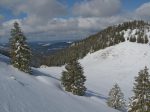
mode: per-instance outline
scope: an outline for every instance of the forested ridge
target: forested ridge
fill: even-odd
[[[149,24],[143,21],[138,21],[134,20],[136,21],[125,22],[121,24],[112,26],[110,26],[107,28],[101,31],[96,34],[90,36],[85,39],[84,39],[80,41],[75,42],[68,48],[62,50],[51,55],[47,56],[43,59],[42,64],[49,66],[59,66],[64,65],[64,64],[69,62],[75,55],[76,59],[80,59],[84,57],[87,53],[91,53],[107,47],[112,46],[121,42],[124,42],[125,40],[124,35],[124,31],[126,31],[129,29],[133,30],[134,29],[140,29],[136,33],[138,36],[136,40],[135,39],[134,37],[128,37],[127,40],[132,42],[136,42],[137,39],[138,44],[139,43],[147,43],[148,41],[147,37],[144,35],[144,31],[145,27],[149,30]],[[147,39],[143,39],[143,37],[145,38]],[[139,36],[139,40],[138,38]],[[132,41],[133,40],[135,41]]]

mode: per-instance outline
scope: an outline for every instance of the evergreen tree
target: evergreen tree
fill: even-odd
[[[26,38],[21,30],[21,28],[20,28],[18,23],[16,22],[14,23],[14,27],[11,31],[11,37],[9,41],[10,45],[10,46],[11,62],[13,66],[24,72],[29,73],[31,72],[30,62],[31,60],[31,52],[26,42]]]
[[[136,37],[135,36],[131,36],[130,38],[130,42],[136,42]]]
[[[137,78],[136,76],[135,78],[134,89],[133,87],[134,96],[129,100],[131,100],[129,106],[128,112],[150,112],[150,79],[149,79],[150,77],[148,72],[148,68],[146,66],[145,69],[140,71],[138,74]]]
[[[149,41],[147,35],[145,35],[144,38],[144,42],[147,44]]]
[[[121,91],[120,86],[119,88],[118,84],[115,84],[111,90],[110,89],[109,96],[107,102],[108,106],[112,107],[113,108],[121,111],[125,111],[125,106],[126,108],[124,97],[124,95]]]
[[[144,43],[144,39],[140,34],[137,38],[137,43]]]
[[[61,83],[64,87],[66,91],[71,92],[76,95],[83,96],[85,94],[86,88],[84,85],[84,84],[86,80],[85,76],[83,74],[83,69],[80,64],[75,60],[77,59],[74,59],[72,60],[67,64],[65,68],[67,68],[65,69],[67,70],[62,72]]]

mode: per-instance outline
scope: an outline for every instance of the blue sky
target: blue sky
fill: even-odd
[[[89,35],[99,31],[107,26],[117,24],[125,21],[137,19],[141,19],[146,21],[150,21],[150,12],[149,14],[150,6],[150,0],[0,0],[0,40],[5,39],[9,37],[8,33],[12,27],[14,21],[18,21],[20,24],[24,33],[28,36],[29,40],[48,40],[75,39],[79,39],[84,38]]]
[[[127,10],[131,11],[137,8],[143,4],[149,2],[149,0],[122,0],[122,4],[124,9]]]
[[[7,8],[0,7],[0,12],[1,16],[3,16],[5,21],[8,21],[12,19],[21,19],[28,16],[27,15],[26,13],[21,13],[16,15],[12,13],[14,12],[11,11],[11,9],[7,9]]]
[[[128,11],[132,11],[139,7],[141,5],[145,3],[149,2],[149,0],[122,0],[121,3],[123,8],[121,9]],[[8,20],[19,18],[18,19],[22,18],[27,17],[27,14],[26,13],[22,13],[15,15],[17,14],[13,14],[12,10],[4,6],[1,6],[0,9],[0,15],[2,15],[5,19],[5,21],[9,21]],[[66,5],[67,5],[68,9],[68,10],[72,8],[74,4],[80,2],[85,1],[83,0],[57,0]],[[69,14],[65,16],[70,17],[73,15]]]

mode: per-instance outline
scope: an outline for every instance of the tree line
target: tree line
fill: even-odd
[[[96,34],[90,36],[82,40],[75,42],[68,48],[63,49],[60,51],[53,54],[51,54],[48,56],[44,57],[42,62],[40,63],[49,66],[60,66],[65,64],[69,62],[73,56],[74,54],[76,59],[80,59],[87,55],[90,52],[94,52],[107,47],[112,46],[125,41],[124,34],[125,33],[121,31],[126,31],[129,29],[133,30],[134,29],[138,29],[140,30],[136,32],[136,35],[139,36],[135,38],[133,37],[129,37],[128,40],[132,42],[144,43],[148,43],[148,36],[147,38],[145,34],[144,36],[144,28],[150,29],[148,28],[149,24],[143,21],[139,21],[135,20],[135,21],[124,22],[124,23],[118,25],[110,26],[107,28],[101,31]]]

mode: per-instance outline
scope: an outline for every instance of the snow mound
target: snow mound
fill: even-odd
[[[124,42],[117,45],[109,47],[103,50],[100,50],[96,52],[91,54],[87,54],[87,56],[80,60],[81,64],[84,68],[84,72],[87,77],[87,81],[86,84],[88,88],[89,89],[96,92],[96,93],[100,93],[105,96],[107,96],[109,91],[115,83],[118,83],[120,86],[125,95],[126,101],[132,94],[132,90],[134,79],[134,78],[138,73],[138,72],[146,66],[149,68],[150,68],[150,46],[147,44],[141,44],[128,42]]]
[[[13,67],[9,64],[9,58],[6,57],[2,55],[0,55],[0,112],[101,112],[99,111],[106,112],[117,112],[117,110],[112,109],[107,106],[106,105],[102,100],[102,102],[98,102],[89,97],[91,97],[92,93],[86,96],[81,97],[79,96],[73,95],[64,91],[60,85],[60,72],[62,71],[63,67],[61,69],[56,67],[48,68],[41,68],[37,69],[33,68],[33,75],[30,75],[19,71]],[[99,100],[101,100],[100,97]]]

